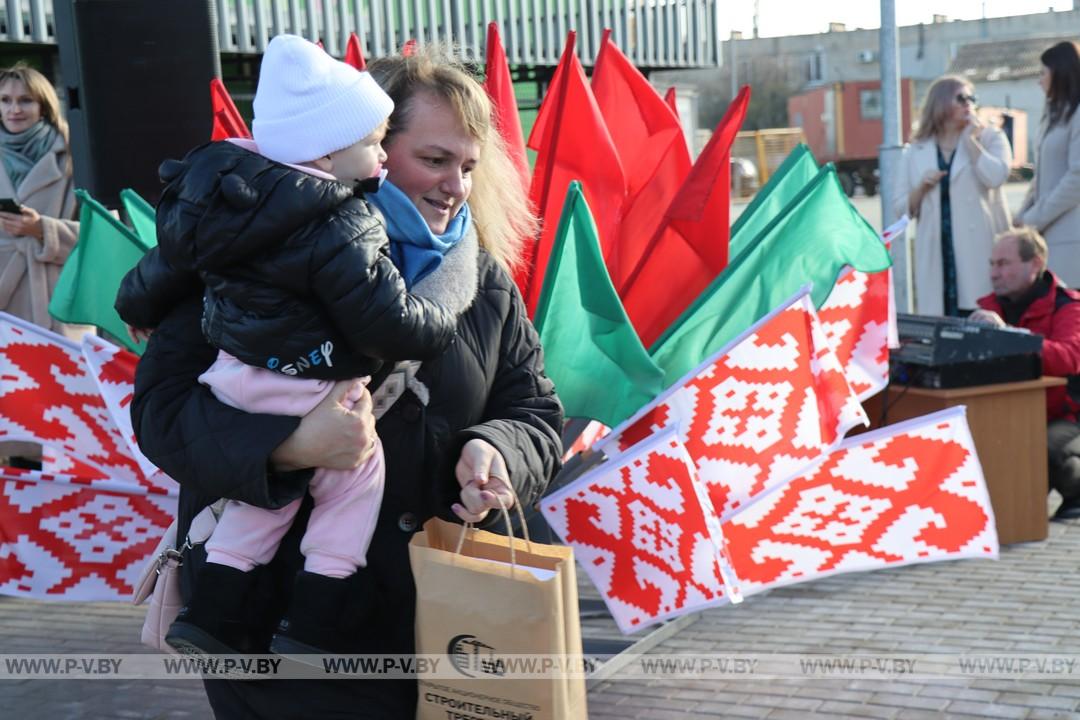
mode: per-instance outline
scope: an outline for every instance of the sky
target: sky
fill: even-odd
[[[880,1],[875,0],[757,0],[759,11],[759,35],[765,37],[826,32],[830,22],[844,22],[848,29],[880,27]],[[913,25],[921,22],[930,23],[934,14],[943,14],[950,19],[977,19],[983,17],[997,17],[1045,12],[1051,8],[1060,11],[1072,9],[1072,0],[895,0],[897,26]],[[722,37],[728,38],[732,29],[742,31],[744,37],[752,37],[754,0],[729,0],[720,3],[725,16],[720,21]]]

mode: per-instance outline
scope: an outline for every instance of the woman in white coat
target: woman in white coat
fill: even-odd
[[[914,249],[914,293],[916,313],[931,315],[960,315],[962,310],[975,309],[977,299],[991,291],[988,267],[993,236],[1009,227],[1009,213],[1001,187],[1008,177],[1012,156],[1008,140],[1000,130],[981,123],[975,113],[975,99],[972,86],[960,77],[948,76],[937,79],[929,89],[912,143],[904,148],[899,194],[892,200],[897,215],[906,213],[917,221]]]
[[[3,161],[0,176],[0,198],[12,200],[20,206],[20,212],[0,211],[0,309],[41,326],[60,332],[77,330],[54,321],[48,313],[48,304],[62,267],[77,240],[79,231],[68,146],[68,126],[60,114],[58,97],[50,82],[39,72],[21,63],[0,71],[0,157]]]
[[[1066,40],[1046,50],[1040,58],[1042,65],[1039,82],[1046,96],[1046,105],[1040,129],[1035,178],[1016,219],[1017,223],[1035,227],[1046,239],[1049,250],[1049,269],[1071,288],[1080,287],[1080,113],[1076,112],[1080,99],[1080,45]]]

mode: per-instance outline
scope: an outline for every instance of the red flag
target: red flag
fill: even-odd
[[[553,73],[544,102],[540,106],[529,136],[526,141],[526,146],[535,151],[539,150],[548,132],[548,119],[553,113],[554,103],[546,102],[546,98],[550,96],[553,89],[559,87],[564,73],[564,63],[560,60]],[[577,34],[571,30],[568,34],[568,42],[571,35]]]
[[[580,180],[589,207],[594,211],[601,247],[606,258],[616,234],[626,193],[623,170],[611,138],[587,82],[584,71],[574,52],[575,33],[570,31],[560,63],[563,72],[557,71],[558,82],[552,84],[543,103],[551,117],[545,124],[530,189],[530,198],[540,217],[542,226],[539,241],[526,250],[524,267],[517,281],[527,288],[525,298],[530,317],[535,310],[567,190],[573,180]]]
[[[355,32],[351,32],[347,42],[346,50],[344,58],[344,62],[352,66],[358,70],[363,71],[366,69],[366,62],[361,49],[359,38]]]
[[[618,291],[622,289],[664,219],[664,214],[690,172],[691,162],[681,125],[659,94],[610,39],[610,31],[605,31],[591,83],[598,107],[608,128],[624,169],[628,193],[617,238],[612,242],[610,254],[605,257],[613,283]]]
[[[493,104],[493,118],[510,156],[521,176],[523,188],[528,189],[530,176],[523,135],[507,59],[495,21],[488,24],[486,52],[486,74],[484,87]]]
[[[663,332],[727,265],[730,230],[730,149],[746,112],[750,97],[750,87],[745,85],[731,105],[667,211],[662,224],[651,240],[636,268],[630,274],[620,293],[627,312],[644,345],[650,346]]]
[[[213,118],[212,141],[217,141],[229,138],[251,138],[250,132],[227,90],[220,79],[215,78],[210,81],[211,104]]]
[[[675,87],[673,86],[668,88],[664,96],[664,101],[671,109],[677,119],[679,115],[677,104],[677,96]]]
[[[410,39],[404,43],[401,50],[401,55],[405,57],[411,56],[415,53],[417,46],[417,41],[414,39]]]

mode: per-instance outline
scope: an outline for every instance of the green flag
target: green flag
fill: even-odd
[[[110,334],[113,340],[140,354],[145,348],[145,344],[137,344],[129,338],[125,325],[113,307],[122,278],[146,253],[147,249],[134,233],[113,216],[84,190],[77,190],[76,194],[81,203],[79,239],[61,272],[49,306],[50,315],[62,322],[94,325]]]
[[[729,246],[729,257],[737,257],[757,236],[791,201],[805,185],[813,179],[819,169],[808,147],[804,144],[798,144],[772,175],[766,185],[757,192],[753,200],[744,210],[732,225]]]
[[[120,197],[126,212],[139,239],[148,250],[157,245],[156,224],[156,211],[147,201],[130,188],[121,190]]]
[[[729,258],[736,258],[755,241],[762,230],[785,209],[798,194],[817,174],[819,169],[808,147],[800,143],[789,155],[732,225],[729,247]],[[665,331],[662,337],[674,333],[679,323],[694,315],[698,307],[708,300],[708,292],[702,292]]]
[[[858,213],[844,194],[832,164],[827,164],[798,194],[718,276],[694,303],[650,349],[651,358],[665,370],[665,386],[673,383],[808,282],[814,283],[811,296],[815,306],[819,308],[826,299],[843,267],[848,264],[864,272],[877,272],[890,266],[888,251],[872,227]]]
[[[650,359],[628,318],[611,281],[603,260],[596,227],[578,182],[572,182],[569,186],[536,311],[535,322],[544,350],[547,374],[554,382],[568,416],[595,419],[613,427],[630,416],[661,392],[663,372]]]

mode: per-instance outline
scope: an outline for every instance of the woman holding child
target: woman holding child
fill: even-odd
[[[385,483],[364,565],[344,579],[348,591],[331,602],[316,596],[298,611],[328,618],[335,624],[335,652],[358,654],[407,654],[413,652],[414,591],[407,549],[410,537],[432,515],[490,524],[489,511],[503,503],[536,501],[559,466],[562,409],[545,374],[538,339],[507,270],[517,259],[517,240],[535,229],[524,195],[491,123],[491,107],[480,85],[453,63],[422,54],[375,61],[368,68],[395,104],[384,141],[388,182],[366,197],[385,217],[390,256],[402,277],[389,285],[445,309],[455,317],[451,340],[404,377],[404,388],[375,425],[369,392],[355,381],[342,381],[304,418],[244,412],[218,401],[197,379],[214,361],[218,351],[203,338],[203,288],[192,288],[156,326],[137,378],[132,418],[145,454],[181,484],[179,537],[202,508],[222,497],[270,510],[301,502],[269,563],[260,567],[246,599],[247,614],[232,619],[248,640],[240,651],[264,653],[280,619],[299,610],[290,602],[296,576],[305,567],[300,545],[313,504],[307,492],[313,468],[350,470],[367,462],[379,445],[385,459]],[[416,713],[416,683],[410,680],[263,681],[259,682],[206,681],[207,694],[218,717],[300,718],[323,717],[406,718]],[[199,546],[186,554],[183,589],[186,600],[192,596],[206,554]],[[282,181],[337,193],[341,184],[297,170]],[[257,94],[254,141],[260,147],[258,94],[279,92],[279,79],[263,73]],[[192,201],[183,212],[203,213],[201,222],[213,228],[213,210]],[[376,356],[381,359],[401,354],[391,346]],[[294,131],[318,132],[317,121]],[[171,228],[159,223],[159,236]]]

